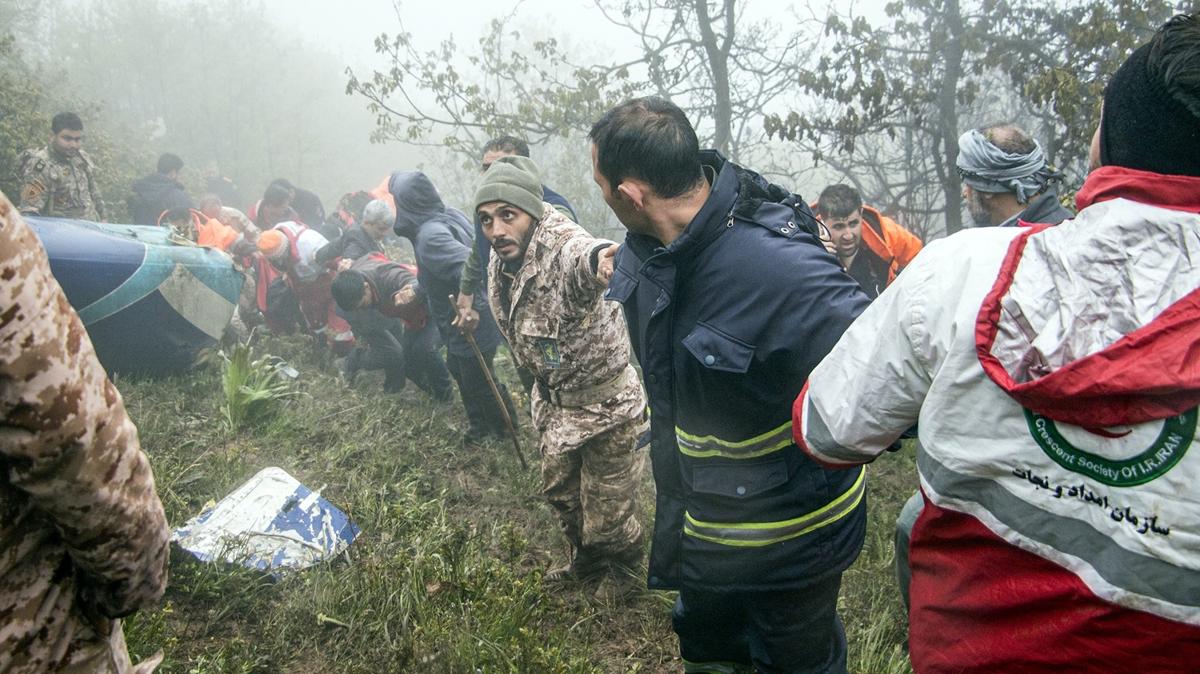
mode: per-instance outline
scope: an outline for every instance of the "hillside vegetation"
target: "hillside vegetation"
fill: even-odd
[[[465,418],[457,404],[439,405],[411,386],[398,396],[380,393],[380,375],[365,374],[352,389],[299,338],[269,338],[255,346],[258,352],[282,356],[300,371],[295,397],[281,402],[276,414],[238,431],[230,431],[219,410],[224,393],[217,359],[184,376],[159,380],[117,379],[155,470],[159,493],[172,526],[178,526],[267,466],[280,466],[347,512],[363,533],[343,556],[281,580],[234,566],[201,563],[175,548],[172,552],[170,584],[161,607],[126,620],[126,635],[135,660],[165,650],[164,672],[210,673],[291,672],[405,672],[492,673],[678,672],[682,669],[668,615],[675,596],[643,589],[626,600],[596,598],[577,586],[542,585],[543,572],[564,559],[565,551],[553,514],[540,498],[535,441],[526,416],[522,442],[533,466],[522,472],[509,445],[493,443],[481,451],[461,447]],[[849,637],[852,673],[879,674],[910,671],[903,649],[904,622],[891,571],[893,518],[916,484],[911,451],[889,456],[870,472],[870,524],[866,549],[843,581],[842,613]],[[648,469],[643,483],[642,522],[650,530],[654,487]],[[510,364],[501,355],[497,369],[520,391]]]

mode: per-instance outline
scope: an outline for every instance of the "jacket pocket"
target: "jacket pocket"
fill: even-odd
[[[711,370],[743,374],[749,369],[756,348],[700,321],[689,335],[682,342],[685,347],[704,367]]]
[[[520,336],[516,344],[509,345],[519,352],[519,357],[536,376],[546,376],[546,371],[562,368],[563,360],[559,342],[559,326],[557,321],[543,317],[524,317],[516,324],[516,330]]]
[[[692,480],[692,487],[695,492],[737,499],[754,497],[788,483],[788,468],[786,460],[780,457],[768,461],[750,464],[738,463],[726,463],[714,465],[697,465],[693,467]]]

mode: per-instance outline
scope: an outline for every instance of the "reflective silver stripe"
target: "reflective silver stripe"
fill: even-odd
[[[1049,546],[1063,554],[1084,561],[1106,582],[1123,590],[1179,606],[1200,607],[1200,571],[1184,569],[1159,559],[1133,552],[1119,545],[1111,538],[1084,521],[1047,512],[1010,493],[994,480],[964,475],[946,467],[920,448],[917,455],[920,473],[938,496],[979,505],[1012,531],[1035,542]]]
[[[792,425],[790,421],[781,426],[751,438],[739,441],[731,441],[712,436],[698,436],[690,434],[676,426],[677,445],[681,453],[696,458],[704,458],[717,457],[735,459],[755,458],[778,451],[793,444],[792,437]]]
[[[845,492],[821,508],[796,518],[774,522],[750,523],[715,523],[696,520],[690,514],[685,512],[684,533],[709,542],[737,547],[759,547],[798,537],[835,522],[849,514],[860,504],[865,493],[866,467],[858,469],[860,473],[853,485]]]
[[[806,427],[804,437],[809,450],[833,461],[855,464],[870,460],[870,457],[863,457],[837,443],[828,428],[812,401],[810,396],[806,394],[805,407],[805,415]]]

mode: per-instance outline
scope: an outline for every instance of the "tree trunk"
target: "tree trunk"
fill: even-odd
[[[736,159],[731,152],[732,124],[732,106],[728,64],[729,50],[734,40],[736,0],[723,0],[725,31],[723,40],[719,40],[713,29],[707,0],[692,0],[700,30],[702,43],[706,52],[713,81],[714,93],[714,122],[715,126],[714,147],[732,159]]]
[[[944,69],[938,101],[939,129],[943,142],[943,153],[941,159],[941,169],[945,206],[946,234],[950,235],[962,229],[961,204],[961,180],[957,171],[956,164],[959,147],[957,142],[959,134],[958,125],[957,88],[962,74],[963,46],[962,40],[964,30],[959,0],[946,0],[944,11],[944,24],[946,32],[946,42],[942,50],[944,57]]]

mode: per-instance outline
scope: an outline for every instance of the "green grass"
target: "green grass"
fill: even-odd
[[[508,445],[496,443],[481,451],[465,451],[459,443],[465,423],[459,404],[439,405],[411,386],[399,395],[381,394],[380,375],[366,374],[350,389],[298,338],[261,340],[256,353],[281,355],[301,371],[296,397],[281,402],[276,413],[235,430],[223,422],[221,369],[216,363],[180,377],[157,380],[121,379],[117,382],[154,466],[159,492],[171,524],[176,527],[268,465],[281,467],[346,511],[364,532],[345,554],[320,566],[276,581],[246,569],[199,562],[173,549],[169,587],[161,607],[139,613],[124,623],[134,660],[165,650],[164,673],[330,672],[565,673],[682,671],[668,615],[673,595],[645,590],[618,606],[567,588],[542,586],[542,573],[566,554],[553,514],[540,497],[537,470],[521,471]],[[844,576],[841,609],[850,645],[851,673],[883,674],[911,672],[903,651],[904,619],[892,577],[892,522],[916,483],[911,450],[870,469],[868,542],[857,564]],[[650,529],[653,486],[648,469],[641,493],[643,525]],[[523,444],[531,459],[537,446],[526,417]],[[511,367],[499,358],[499,371],[511,376]]]

